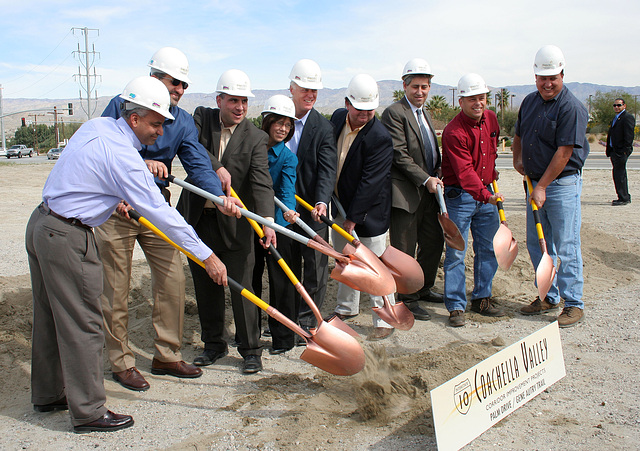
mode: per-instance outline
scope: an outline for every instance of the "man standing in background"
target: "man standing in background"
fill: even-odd
[[[609,129],[606,144],[606,156],[610,158],[613,167],[612,174],[617,195],[617,199],[612,201],[612,206],[619,206],[628,204],[632,201],[628,188],[628,183],[626,167],[627,161],[633,150],[633,143],[635,128],[635,120],[634,116],[626,111],[626,104],[623,98],[616,98],[613,105],[616,114]]]

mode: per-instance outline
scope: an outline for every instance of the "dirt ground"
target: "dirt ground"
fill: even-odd
[[[0,366],[3,376],[0,391],[0,447],[4,449],[181,449],[341,450],[432,449],[436,446],[429,391],[495,352],[546,325],[554,316],[525,317],[516,312],[535,297],[534,274],[526,251],[524,224],[525,205],[520,177],[514,170],[503,170],[500,181],[508,222],[521,247],[517,260],[508,272],[499,270],[494,281],[494,298],[509,312],[505,318],[488,319],[469,312],[466,326],[455,330],[447,326],[447,313],[442,304],[424,304],[432,314],[432,321],[417,322],[411,331],[397,331],[388,339],[374,344],[366,340],[371,328],[368,297],[362,296],[360,316],[348,322],[361,336],[367,359],[364,371],[352,377],[335,377],[299,360],[304,347],[279,356],[268,355],[269,338],[264,338],[263,371],[251,376],[239,373],[241,359],[234,347],[220,362],[205,369],[203,377],[188,381],[150,374],[153,340],[150,316],[150,275],[142,253],[137,251],[130,299],[130,340],[138,355],[137,366],[152,386],[143,394],[126,390],[113,381],[105,358],[105,384],[110,410],[135,416],[135,427],[113,433],[73,434],[67,413],[37,414],[31,409],[29,384],[30,370],[31,292],[23,235],[27,219],[38,202],[52,164],[0,164],[0,188],[2,195],[0,286]],[[637,449],[640,438],[640,396],[638,388],[638,321],[634,314],[640,297],[640,235],[636,203],[622,207],[609,206],[615,195],[609,170],[584,171],[582,246],[584,258],[586,320],[575,328],[561,330],[567,376],[472,442],[466,449]],[[189,280],[183,353],[189,362],[200,352],[199,325],[193,290]],[[336,283],[331,280],[323,313],[329,314],[335,305]],[[629,171],[631,193],[640,193],[640,171]],[[442,292],[442,273],[435,287]],[[228,308],[229,334],[234,333]],[[467,267],[473,268],[470,254]]]

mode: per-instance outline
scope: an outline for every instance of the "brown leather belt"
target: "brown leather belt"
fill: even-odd
[[[89,226],[84,224],[79,220],[75,218],[67,218],[60,215],[54,212],[53,210],[49,209],[49,214],[56,218],[72,225],[86,229],[91,231],[93,228]]]

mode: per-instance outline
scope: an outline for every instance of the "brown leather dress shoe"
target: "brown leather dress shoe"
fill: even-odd
[[[202,370],[195,366],[182,361],[172,362],[162,362],[154,358],[152,361],[152,366],[151,373],[155,375],[170,375],[181,378],[196,378],[202,376]]]
[[[379,327],[375,327],[372,333],[368,338],[369,341],[377,341],[385,339],[391,336],[393,333],[395,329],[393,328]]]
[[[68,410],[68,405],[67,401],[66,396],[59,400],[45,405],[40,405],[34,404],[34,410],[37,412],[42,412],[42,413],[55,411],[59,411]]]
[[[82,425],[74,426],[74,432],[78,433],[82,433],[98,431],[98,432],[103,431],[104,432],[115,431],[130,427],[135,423],[132,417],[128,415],[123,415],[117,414],[108,410],[103,416],[91,422]]]
[[[136,391],[145,391],[149,389],[150,385],[135,367],[131,367],[124,371],[117,372],[113,372],[112,376],[115,381],[120,383],[125,388]]]

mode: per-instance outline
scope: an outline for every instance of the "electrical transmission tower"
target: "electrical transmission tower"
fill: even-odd
[[[92,50],[89,50],[89,33],[94,32],[99,36],[99,29],[79,28],[73,27],[72,32],[80,31],[84,36],[84,50],[80,51],[80,43],[78,43],[78,50],[73,52],[77,57],[80,64],[78,70],[78,74],[74,75],[80,86],[79,94],[81,105],[84,111],[83,100],[83,91],[85,92],[86,102],[86,108],[85,112],[90,120],[97,106],[97,92],[95,88],[96,81],[102,77],[96,74],[94,65],[96,58],[96,54],[99,58],[100,53],[95,51],[95,45],[92,43]],[[92,105],[92,93],[95,100],[95,105]],[[81,70],[82,66],[85,69],[83,74]],[[93,68],[93,74],[90,72]]]

